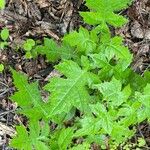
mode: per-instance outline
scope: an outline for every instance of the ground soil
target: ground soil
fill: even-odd
[[[27,121],[22,116],[18,116],[15,112],[17,104],[11,102],[8,97],[15,91],[15,89],[12,83],[12,78],[9,69],[10,66],[15,69],[23,72],[27,74],[31,80],[38,80],[41,86],[45,85],[45,80],[49,75],[53,73],[53,64],[46,63],[44,57],[40,56],[35,59],[25,59],[24,55],[24,51],[20,49],[16,51],[16,46],[21,44],[28,38],[32,38],[37,40],[41,40],[45,37],[49,37],[59,41],[64,34],[78,28],[81,25],[88,27],[87,25],[83,23],[82,19],[79,15],[78,11],[88,10],[84,4],[82,0],[16,0],[7,0],[7,4],[5,9],[0,12],[0,28],[6,27],[10,29],[10,34],[9,47],[2,51],[0,49],[0,63],[3,63],[5,65],[5,69],[3,73],[0,73],[0,148],[4,150],[8,149],[7,145],[11,137],[15,132],[14,124]],[[129,18],[129,23],[121,28],[119,29],[112,29],[112,33],[123,36],[125,40],[125,44],[129,47],[134,55],[134,60],[132,64],[132,69],[142,75],[146,70],[150,70],[150,0],[135,0],[133,4],[127,9],[121,12],[125,16]],[[137,125],[137,132],[134,138],[128,143],[136,142],[137,137],[144,137],[147,143],[147,147],[144,149],[150,149],[150,125],[146,122]],[[97,149],[96,147],[94,144],[93,149]]]

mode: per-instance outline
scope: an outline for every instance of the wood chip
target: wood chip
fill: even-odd
[[[6,125],[0,122],[0,136],[3,136],[7,134],[8,135],[12,137],[13,136],[17,133],[16,132],[13,128]]]
[[[132,24],[134,25],[131,27],[131,33],[133,37],[141,39],[144,38],[144,32],[140,24],[136,21]]]

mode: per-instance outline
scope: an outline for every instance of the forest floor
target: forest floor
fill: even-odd
[[[26,121],[23,117],[15,113],[16,107],[17,109],[17,104],[13,103],[9,100],[9,96],[15,91],[12,81],[11,72],[10,74],[9,68],[10,66],[18,71],[21,71],[25,73],[29,76],[31,80],[38,80],[41,86],[42,86],[46,83],[45,79],[54,74],[53,67],[54,64],[49,64],[45,62],[45,58],[41,56],[35,59],[26,59],[24,56],[25,52],[21,49],[17,50],[16,49],[18,45],[22,45],[27,38],[30,38],[38,40],[43,40],[44,37],[49,37],[54,39],[59,42],[62,36],[66,33],[79,28],[80,24],[88,28],[88,26],[83,23],[82,19],[79,15],[79,11],[87,10],[82,0],[7,0],[7,4],[5,9],[0,12],[0,26],[1,30],[4,27],[8,28],[10,32],[9,45],[5,50],[0,50],[0,63],[4,63],[5,69],[0,75],[0,149],[6,150],[7,149],[11,149],[7,147],[10,139],[15,133],[14,125]],[[112,29],[112,34],[121,35],[125,40],[125,45],[129,47],[134,56],[134,59],[132,65],[133,70],[137,72],[142,75],[146,70],[150,70],[150,0],[135,0],[135,2],[127,9],[121,12],[120,13],[127,17],[129,20],[128,24],[118,29]],[[142,123],[137,125],[137,133],[129,143],[136,142],[137,137],[143,137],[147,143],[147,147],[144,149],[150,149],[150,125],[146,121]]]

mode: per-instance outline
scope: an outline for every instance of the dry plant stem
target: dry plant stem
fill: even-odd
[[[1,117],[7,114],[15,112],[17,110],[7,110],[9,111],[5,111],[0,113],[0,117]]]
[[[1,97],[6,93],[9,91],[9,86],[6,84],[0,81],[0,84],[5,86],[6,87],[8,88],[4,88],[4,91],[3,89],[1,94],[0,92],[0,97]]]

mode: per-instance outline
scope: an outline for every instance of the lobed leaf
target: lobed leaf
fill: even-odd
[[[80,14],[83,18],[86,23],[93,25],[104,24],[104,23],[107,24],[107,23],[115,27],[120,27],[126,23],[127,23],[127,18],[126,20],[123,16],[115,14],[115,11],[118,11],[122,9],[127,7],[131,2],[131,0],[116,0],[118,1],[112,0],[114,1],[108,0],[96,0],[94,1],[90,0],[86,0],[86,5],[93,11],[89,12],[81,12]]]
[[[44,150],[49,150],[49,146],[44,143],[43,140],[45,140],[47,135],[46,133],[46,135],[40,134],[41,128],[39,125],[39,123],[33,123],[35,124],[30,124],[29,130],[31,131],[27,131],[25,127],[23,125],[19,126],[16,127],[17,133],[17,134],[11,141],[10,146],[11,146],[18,149],[30,150],[34,149],[39,150],[43,149]]]
[[[53,135],[52,135],[50,140],[51,150],[56,150],[56,149],[60,150],[64,150],[68,149],[68,148],[70,145],[72,141],[73,135],[73,130],[74,132],[73,128],[69,127],[71,128],[65,128],[58,130],[55,131]]]
[[[70,59],[76,57],[76,55],[72,48],[68,45],[64,43],[63,43],[61,47],[59,46],[58,45],[56,42],[51,39],[46,38],[44,39],[44,43],[43,47],[42,45],[36,47],[35,50],[36,51],[40,54],[42,55],[46,55],[47,60],[51,62],[54,62],[60,59]]]
[[[68,112],[72,109],[70,108],[75,107],[83,111],[88,108],[88,101],[90,100],[90,96],[87,89],[88,80],[90,80],[90,78],[89,74],[86,70],[82,70],[75,62],[71,61],[66,61],[56,66],[56,69],[66,76],[66,80],[65,78],[57,78],[55,77],[49,81],[51,82],[45,86],[45,89],[51,92],[49,107],[50,112],[49,116],[54,116],[52,115],[60,114],[63,112],[69,113]]]
[[[98,40],[96,39],[91,38],[91,36],[92,36],[88,30],[82,27],[80,27],[79,32],[74,31],[74,32],[67,34],[69,35],[64,36],[63,41],[67,42],[68,43],[72,46],[76,46],[78,51],[80,52],[89,53],[94,51],[96,47],[96,45],[95,40]]]
[[[108,107],[114,107],[118,106],[117,107],[121,105],[122,103],[126,102],[129,97],[131,93],[131,91],[130,86],[126,86],[122,91],[122,85],[120,81],[115,79],[114,77],[110,82],[106,82],[99,84],[101,85],[97,85],[95,86],[99,89],[103,96],[103,101],[106,101],[108,103]]]
[[[12,101],[17,102],[20,107],[22,108],[22,112],[23,114],[27,114],[29,118],[31,118],[41,117],[47,115],[47,111],[46,113],[44,106],[45,104],[42,100],[42,98],[40,92],[38,88],[38,83],[36,82],[28,84],[28,79],[26,75],[20,73],[15,71],[16,70],[11,69],[12,75],[13,73],[13,78],[14,82],[13,82],[18,91],[13,94],[10,98]],[[37,115],[36,115],[33,117],[33,111],[38,112]],[[31,111],[32,113],[30,113]],[[41,111],[38,111],[39,110]]]

